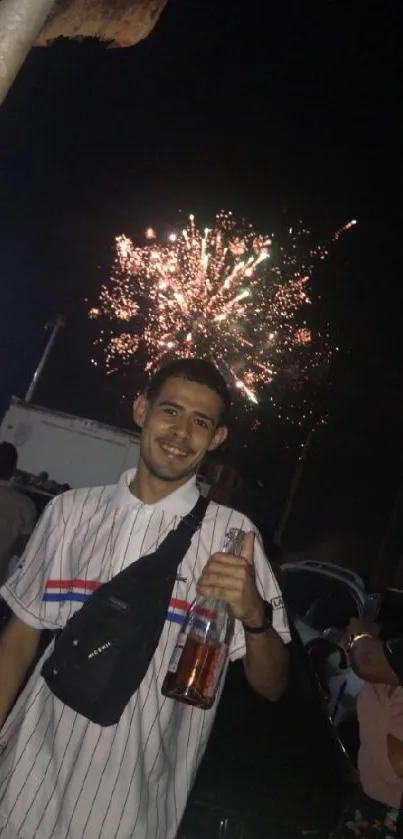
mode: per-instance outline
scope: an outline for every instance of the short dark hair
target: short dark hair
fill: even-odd
[[[223,410],[220,419],[220,424],[226,424],[231,407],[231,400],[230,393],[224,378],[215,365],[208,360],[196,358],[182,358],[174,360],[162,365],[152,377],[146,391],[147,399],[152,402],[157,398],[163,387],[166,381],[172,378],[181,378],[201,385],[205,385],[219,395],[223,404]]]
[[[0,479],[5,480],[9,480],[14,473],[17,466],[18,458],[17,448],[13,444],[6,442],[2,442],[0,445]]]

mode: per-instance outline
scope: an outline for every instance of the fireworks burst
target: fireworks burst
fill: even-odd
[[[146,244],[138,247],[125,234],[116,237],[116,257],[110,281],[102,287],[98,306],[90,310],[90,317],[100,319],[101,330],[98,342],[105,349],[108,372],[112,372],[137,356],[147,359],[145,371],[153,371],[165,357],[186,356],[207,357],[214,361],[233,385],[253,404],[266,386],[273,385],[269,398],[274,400],[273,389],[279,381],[304,379],[330,359],[332,348],[325,336],[313,336],[304,319],[310,301],[309,284],[315,265],[327,257],[329,249],[326,245],[309,246],[310,234],[302,225],[289,230],[287,242],[281,246],[273,236],[257,233],[251,225],[237,221],[231,213],[220,212],[216,217],[212,228],[198,229],[192,215],[184,231],[170,233],[163,244],[152,227],[145,232]],[[335,241],[355,224],[355,219],[338,230],[331,237]]]

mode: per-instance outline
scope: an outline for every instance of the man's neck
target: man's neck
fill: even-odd
[[[183,479],[179,481],[165,481],[151,474],[148,470],[144,463],[141,460],[135,476],[129,487],[132,494],[136,496],[142,503],[150,505],[158,502],[170,495],[189,481],[191,476],[187,476]]]

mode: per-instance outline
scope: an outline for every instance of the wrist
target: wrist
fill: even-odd
[[[259,598],[259,601],[254,609],[250,612],[242,617],[242,623],[253,628],[258,628],[263,624],[264,620],[264,607],[263,600]]]
[[[253,636],[254,634],[258,635],[272,628],[272,623],[273,611],[271,603],[261,599],[260,607],[259,610],[251,614],[251,617],[247,620],[245,619],[242,621],[245,632],[249,633]]]

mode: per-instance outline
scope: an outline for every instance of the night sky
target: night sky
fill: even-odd
[[[114,237],[121,231],[133,236],[149,225],[160,229],[178,218],[178,210],[208,219],[221,206],[247,216],[265,230],[302,217],[319,238],[356,216],[360,223],[352,234],[343,238],[317,279],[322,300],[318,317],[328,319],[341,350],[332,406],[347,406],[341,426],[349,415],[369,439],[367,453],[390,433],[385,422],[401,402],[400,352],[402,327],[399,299],[400,267],[401,111],[400,4],[272,2],[253,0],[240,4],[222,0],[171,0],[150,38],[129,50],[108,49],[97,43],[58,42],[50,48],[33,50],[0,112],[0,265],[2,281],[0,379],[1,408],[12,393],[23,397],[45,342],[44,323],[60,311],[68,320],[36,395],[36,401],[54,408],[128,426],[128,404],[141,379],[141,371],[121,385],[90,365],[95,326],[88,321],[86,297],[93,305],[111,267]]]

